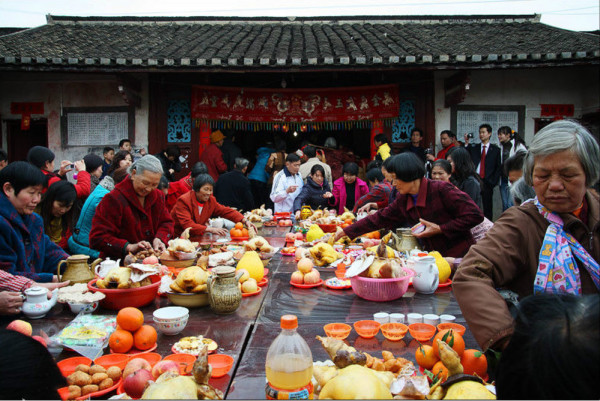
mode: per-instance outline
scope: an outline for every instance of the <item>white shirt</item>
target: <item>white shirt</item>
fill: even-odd
[[[293,175],[287,176],[284,170],[280,170],[275,176],[273,182],[272,190],[270,194],[270,198],[274,204],[274,212],[292,212],[294,200],[300,193],[304,184],[300,173]],[[287,193],[287,188],[293,185],[297,185],[297,189],[291,193]]]

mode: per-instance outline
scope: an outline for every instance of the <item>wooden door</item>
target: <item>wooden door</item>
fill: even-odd
[[[31,119],[30,129],[25,131],[21,130],[21,120],[6,120],[7,134],[7,149],[9,162],[16,161],[26,161],[28,150],[34,146],[48,146],[48,136],[47,119]]]

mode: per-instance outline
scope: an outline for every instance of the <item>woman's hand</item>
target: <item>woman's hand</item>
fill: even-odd
[[[340,239],[345,236],[346,236],[346,234],[343,229],[338,229],[334,235],[334,242],[338,241]]]
[[[58,279],[56,275],[53,278],[53,282],[49,283],[35,283],[36,286],[44,287],[48,290],[47,295],[48,299],[51,299],[53,294],[52,292],[54,289],[64,287],[69,285],[70,281],[68,280],[64,282],[58,282]]]
[[[357,210],[357,214],[365,212],[366,213],[373,209],[377,210],[377,204],[374,202],[369,202]]]
[[[418,234],[412,234],[417,238],[424,238],[431,237],[435,235],[441,234],[442,232],[440,228],[437,224],[421,219],[419,219],[422,224],[426,227],[424,231]]]
[[[58,175],[65,177],[66,173],[72,170],[72,168],[70,167],[72,163],[68,160],[63,160],[60,165]]]
[[[204,230],[208,233],[215,234],[221,236],[226,236],[228,232],[229,231],[225,228],[218,228],[207,226],[206,230]]]
[[[17,292],[1,291],[0,294],[0,315],[15,315],[20,313],[23,302],[23,297],[21,293]]]
[[[334,195],[330,192],[328,191],[323,194],[323,198],[328,199],[332,197]]]
[[[84,161],[83,160],[79,160],[75,162],[74,163],[75,170],[78,172],[87,170],[86,169],[86,166]]]
[[[296,211],[294,215],[296,220],[299,220],[301,215],[301,213],[299,209],[298,211]]]
[[[140,242],[133,244],[131,244],[127,245],[126,250],[129,254],[130,253],[134,254],[140,251],[152,248],[152,245],[147,241],[140,241]]]
[[[152,246],[154,250],[158,251],[163,252],[166,250],[166,246],[165,245],[160,239],[156,238],[153,241]]]

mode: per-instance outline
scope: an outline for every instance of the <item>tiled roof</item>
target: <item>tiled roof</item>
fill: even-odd
[[[539,15],[491,15],[487,16],[379,16],[278,18],[206,17],[79,17],[48,16],[48,24],[0,37],[0,69],[54,69],[107,70],[111,69],[148,70],[243,70],[274,68],[322,69],[355,68],[414,68],[520,66],[599,63],[600,45],[596,35],[559,29],[539,22]]]

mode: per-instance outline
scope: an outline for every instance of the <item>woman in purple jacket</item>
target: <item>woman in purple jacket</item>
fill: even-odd
[[[332,204],[336,209],[339,215],[344,213],[344,207],[351,211],[353,210],[355,204],[361,197],[370,191],[366,182],[357,177],[359,168],[357,164],[353,162],[348,162],[344,164],[341,177],[334,181],[332,193],[334,197],[330,198],[334,200]]]
[[[393,176],[393,184],[399,192],[392,204],[368,216],[338,232],[335,237],[335,241],[347,234],[352,239],[365,233],[381,229],[394,230],[399,227],[410,227],[420,222],[425,226],[425,231],[415,235],[420,241],[424,249],[431,251],[435,250],[440,252],[443,256],[462,257],[474,242],[470,229],[474,227],[483,221],[483,215],[481,211],[468,195],[458,189],[452,184],[440,181],[434,181],[424,178],[425,169],[421,160],[414,153],[403,153],[394,157],[388,171]]]

